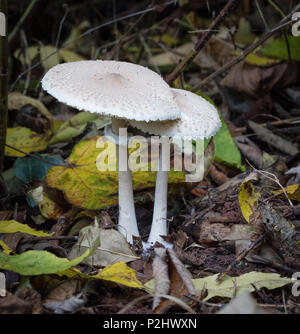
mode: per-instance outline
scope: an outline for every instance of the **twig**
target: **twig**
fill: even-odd
[[[248,124],[250,129],[252,130],[259,136],[260,140],[261,140],[267,143],[278,150],[284,153],[292,156],[297,154],[299,151],[297,145],[296,145],[272,132],[272,131],[267,128],[260,126],[260,124],[254,122],[250,120],[249,119]]]
[[[108,249],[100,247],[97,248],[97,249],[102,251],[117,255],[124,257],[130,258],[136,260],[140,259],[140,257],[130,255],[122,253]]]
[[[34,237],[24,240],[23,239],[20,243],[22,244],[34,241],[54,240],[70,241],[74,241],[74,242],[78,241],[78,236],[50,236],[48,237]]]
[[[286,119],[269,122],[259,124],[264,127],[265,127],[269,125],[276,125],[293,124],[294,122],[297,123],[297,121],[300,121],[300,118],[298,117],[294,117],[292,118]],[[233,129],[234,132],[245,132],[247,129],[247,127],[241,127]]]
[[[284,289],[282,289],[282,299],[284,307],[285,314],[288,314],[288,311],[286,306],[286,302],[285,293]]]
[[[191,314],[196,314],[196,313],[190,306],[185,303],[179,298],[174,296],[162,294],[149,294],[149,295],[138,297],[123,307],[117,314],[126,314],[126,313],[131,307],[135,305],[139,302],[142,301],[155,297],[155,296],[167,299],[175,303],[180,306],[184,309]]]
[[[268,0],[269,4],[283,17],[285,17],[285,14],[284,13],[279,7],[273,0]]]
[[[15,26],[11,33],[9,34],[8,38],[8,42],[9,42],[13,39],[24,22],[28,16],[35,5],[39,0],[32,0],[26,9],[18,22]]]
[[[225,6],[216,18],[210,25],[206,32],[201,36],[191,51],[173,71],[171,74],[166,77],[166,82],[169,84],[173,82],[184,70],[187,65],[190,64],[197,55],[205,45],[224,20],[231,12],[240,1],[234,0],[229,0]]]
[[[139,38],[143,46],[144,50],[145,50],[149,60],[152,58],[152,54],[150,49],[149,49],[148,45],[145,40],[142,34],[139,34]],[[159,67],[155,64],[153,64],[153,66],[156,72],[160,74],[161,74]]]
[[[65,8],[65,12],[60,22],[56,40],[55,47],[57,50],[59,43],[60,39],[63,26],[64,23],[66,19],[69,12],[69,8],[67,4],[64,4],[63,7]]]
[[[15,151],[23,154],[32,158],[43,162],[54,166],[65,166],[64,164],[60,164],[54,163],[38,156],[36,156],[32,154],[28,153],[17,148],[8,144],[5,144],[5,146]]]
[[[299,3],[292,11],[289,15],[282,20],[281,20],[279,24],[269,31],[264,33],[262,37],[255,43],[251,45],[246,49],[238,56],[210,75],[205,79],[201,82],[193,87],[192,90],[193,91],[197,90],[206,85],[220,75],[226,72],[232,67],[237,64],[245,58],[256,49],[272,36],[277,32],[279,31],[288,25],[294,22],[295,21],[290,20],[291,16],[300,9],[300,5]]]
[[[233,267],[235,265],[241,261],[248,253],[259,245],[265,236],[266,236],[267,232],[266,232],[253,241],[246,249],[241,252],[233,262],[223,271],[219,274],[216,280],[219,282],[224,278]]]
[[[197,303],[205,305],[205,306],[218,307],[220,308],[226,305],[227,304],[223,304],[211,303],[207,302],[200,299],[191,295],[185,295],[183,296]]]
[[[28,42],[26,36],[26,35],[23,29],[21,31],[21,38],[24,44],[24,56],[25,64],[28,64],[28,68],[32,67],[31,66],[31,58],[26,51],[28,47]],[[26,95],[30,82],[31,75],[31,71],[30,70],[27,74],[24,87],[23,94],[24,95]]]
[[[269,27],[266,20],[264,15],[260,6],[260,0],[255,0],[256,6],[259,13],[263,22],[266,31],[269,31]]]

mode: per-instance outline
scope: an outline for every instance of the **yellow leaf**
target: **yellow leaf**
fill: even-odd
[[[99,136],[88,140],[84,140],[76,144],[68,160],[68,166],[55,166],[49,170],[46,177],[46,181],[49,186],[64,191],[67,200],[75,206],[87,209],[93,210],[115,205],[118,200],[118,177],[117,166],[115,156],[116,148],[113,143],[104,142],[103,137]],[[134,190],[140,190],[154,188],[156,172],[141,171],[137,171],[133,173],[133,186]],[[170,171],[169,176],[169,183],[183,182],[185,179],[183,172],[178,172]],[[103,167],[104,171],[100,171],[97,166]],[[106,156],[110,156],[106,164]],[[144,166],[141,162],[141,167]],[[107,172],[106,167],[109,169]]]
[[[60,59],[65,61],[66,62],[72,62],[79,61],[87,59],[83,57],[74,52],[67,49],[63,49],[59,51],[59,53]]]
[[[136,288],[142,289],[143,285],[140,283],[136,277],[135,271],[129,267],[123,262],[119,262],[107,267],[100,271],[95,277],[97,277],[104,280],[110,281],[131,287]]]
[[[289,199],[293,200],[300,201],[300,184],[295,184],[285,187],[285,189],[286,193],[289,198]],[[278,190],[276,191],[272,191],[273,194],[278,195],[284,196],[284,194],[283,190]]]
[[[85,58],[70,50],[64,49],[58,51],[55,47],[51,45],[41,46],[31,46],[26,48],[25,52],[25,56],[20,49],[16,50],[14,54],[15,58],[19,59],[22,64],[28,64],[35,58],[39,55],[42,65],[45,70],[48,70],[58,64],[62,61],[69,62],[81,60],[85,60]]]
[[[162,35],[164,36],[154,36],[154,40],[158,41],[162,40],[161,41],[164,43],[169,46],[173,46],[179,43],[180,41],[179,39],[170,35],[166,34]]]
[[[28,225],[20,223],[14,220],[9,220],[11,221],[0,221],[0,233],[6,233],[8,234],[20,232],[32,235],[41,237],[52,236],[53,234],[54,233],[49,233],[51,234],[42,231],[38,231],[31,228]]]
[[[281,61],[277,59],[268,58],[270,57],[263,56],[257,53],[250,53],[245,59],[248,64],[253,65],[259,66],[263,67],[272,66],[279,63]]]
[[[38,100],[24,95],[18,92],[13,92],[8,95],[8,109],[11,110],[18,110],[27,105],[31,105],[37,109],[43,115],[49,120],[52,121],[52,116],[51,114],[42,102]]]
[[[39,134],[27,128],[23,127],[17,127],[13,128],[7,128],[7,135],[6,144],[10,145],[27,153],[36,152],[41,151],[47,148],[49,136],[48,134]],[[5,155],[9,156],[18,157],[22,157],[26,155],[10,148],[6,147],[5,151]]]
[[[43,66],[45,70],[48,70],[59,63],[59,56],[57,52],[55,47],[50,45],[46,46],[41,46],[37,45],[39,46],[31,46],[26,48],[25,51],[25,57],[23,54],[20,49],[16,50],[14,54],[15,58],[19,59],[20,60],[22,64],[27,64],[27,65],[39,55]]]
[[[243,215],[246,221],[249,223],[250,217],[255,209],[258,203],[258,199],[261,197],[261,193],[255,192],[253,184],[249,181],[246,181],[241,185],[238,198],[239,200],[239,204]]]
[[[105,268],[101,270],[95,275],[87,275],[81,272],[75,268],[71,268],[56,274],[62,276],[66,276],[69,278],[93,279],[99,279],[113,282],[124,285],[129,287],[143,289],[144,287],[142,284],[136,277],[135,271],[129,267],[123,262],[118,262]]]

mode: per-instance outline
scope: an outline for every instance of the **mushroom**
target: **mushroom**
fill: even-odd
[[[119,214],[118,225],[119,231],[127,237],[128,242],[132,242],[132,235],[139,236],[135,213],[131,173],[128,169],[127,144],[121,136],[119,140],[119,130],[125,128],[126,120],[151,121],[177,119],[181,116],[180,111],[174,100],[169,87],[158,74],[145,67],[125,62],[95,60],[97,61],[80,61],[56,65],[47,72],[42,81],[42,87],[59,101],[77,109],[110,116],[112,120],[111,129],[107,129],[107,133],[113,134],[117,141],[117,149],[119,184]],[[121,162],[126,168],[119,169]]]
[[[130,125],[146,133],[166,137],[170,137],[181,140],[192,140],[210,138],[218,131],[221,126],[221,122],[216,108],[206,100],[198,95],[188,91],[180,89],[171,89],[175,100],[181,111],[181,119],[169,121],[144,122],[136,121],[129,121]],[[162,154],[160,154],[160,167],[156,177],[156,181],[153,218],[149,237],[147,243],[144,244],[144,249],[146,250],[158,241],[166,247],[173,247],[164,241],[162,237],[167,235],[167,198],[168,176],[168,171],[161,167],[163,159]]]

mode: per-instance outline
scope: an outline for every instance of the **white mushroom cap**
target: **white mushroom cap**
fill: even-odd
[[[149,122],[129,121],[130,125],[146,133],[155,135],[186,139],[208,138],[213,136],[218,131],[221,126],[221,122],[216,108],[206,100],[198,95],[188,91],[180,89],[171,89],[175,100],[181,111],[181,119],[168,121],[156,122]]]
[[[167,83],[155,72],[143,66],[125,62],[95,60],[97,61],[82,61],[66,63],[57,65],[49,70],[44,77],[42,81],[42,87],[50,94],[60,101],[68,105],[81,110],[113,116],[118,118],[122,118],[141,121],[149,121],[177,119],[181,116],[179,108],[174,101],[173,96]]]

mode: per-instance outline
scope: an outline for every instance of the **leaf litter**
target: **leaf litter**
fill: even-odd
[[[99,119],[83,111],[79,112],[52,101],[47,95],[37,99],[37,84],[43,71],[58,63],[93,58],[114,59],[119,51],[120,59],[154,67],[166,77],[183,58],[188,56],[196,41],[196,33],[208,27],[204,4],[186,0],[173,15],[162,9],[159,15],[168,22],[161,27],[141,25],[142,39],[126,31],[126,26],[122,21],[118,26],[119,45],[116,49],[115,29],[107,30],[107,47],[99,49],[91,40],[79,39],[69,47],[62,47],[59,52],[49,39],[42,47],[32,43],[23,50],[18,45],[13,56],[24,70],[37,60],[41,64],[8,97],[9,117],[4,178],[6,189],[0,197],[0,268],[7,278],[7,296],[0,299],[0,313],[117,313],[125,310],[129,313],[284,313],[299,313],[300,298],[292,294],[292,275],[300,270],[299,252],[299,188],[299,66],[297,38],[276,36],[249,54],[238,64],[220,75],[217,82],[210,81],[201,93],[216,103],[222,118],[222,127],[214,139],[214,152],[210,149],[210,157],[214,162],[203,181],[197,184],[184,184],[184,173],[171,172],[169,179],[169,233],[165,240],[174,244],[173,249],[163,249],[156,244],[152,253],[145,257],[142,251],[142,239],[136,239],[131,247],[116,229],[117,215],[117,173],[98,173],[96,161],[101,149],[96,143],[109,119]],[[255,8],[251,8],[253,15],[241,17],[231,16],[226,24],[235,22],[231,29],[222,25],[184,72],[180,79],[174,81],[174,87],[190,89],[199,85],[211,72],[220,70],[224,64],[238,56],[259,37],[261,18]],[[136,173],[133,177],[138,222],[145,238],[149,232],[152,214],[155,173]],[[68,30],[67,44],[92,26],[89,21],[81,21],[83,13],[75,12],[81,24]]]

